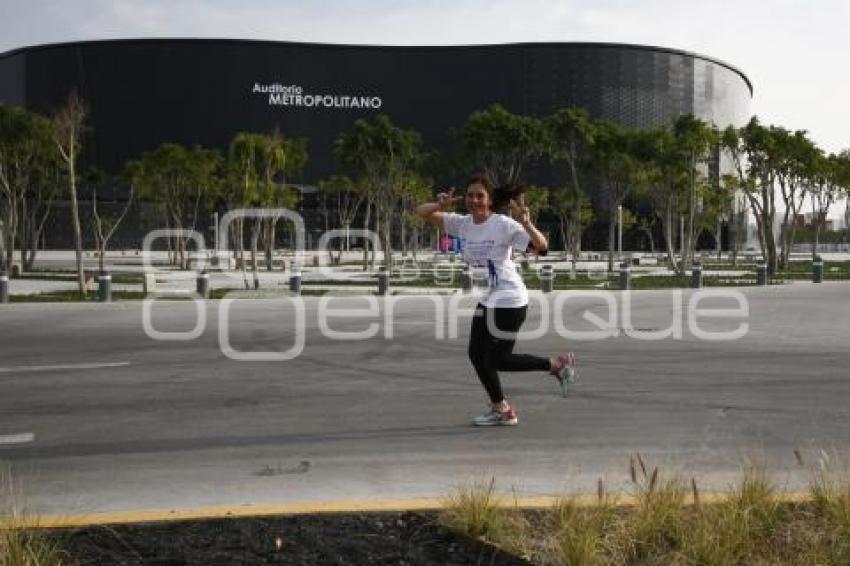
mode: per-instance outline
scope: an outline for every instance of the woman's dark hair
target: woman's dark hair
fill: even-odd
[[[527,185],[520,183],[510,183],[494,187],[494,186],[486,176],[482,174],[475,174],[467,182],[467,187],[476,184],[481,185],[488,193],[493,204],[493,209],[496,210],[506,207],[512,199],[516,199],[527,191]]]

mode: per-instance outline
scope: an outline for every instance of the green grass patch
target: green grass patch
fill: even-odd
[[[97,291],[90,292],[83,296],[77,290],[64,290],[46,293],[42,293],[25,295],[11,295],[9,298],[11,303],[36,303],[59,302],[75,302],[94,303],[99,302]],[[120,301],[139,300],[144,299],[146,295],[142,292],[120,291],[112,291],[112,298],[114,302]]]
[[[56,281],[77,281],[77,273],[74,271],[61,271],[39,270],[25,272],[21,279]],[[134,272],[111,272],[112,284],[142,284],[144,279],[143,274]],[[92,277],[97,278],[97,272],[89,270],[86,277]]]
[[[632,289],[637,290],[684,288],[690,288],[690,276],[650,276],[633,277],[631,281]],[[704,287],[731,287],[752,286],[756,285],[756,279],[755,274],[749,274],[743,273],[739,276],[703,276],[703,283]],[[782,282],[777,279],[771,279],[771,284],[778,284]],[[619,283],[615,281],[613,285],[616,289]]]

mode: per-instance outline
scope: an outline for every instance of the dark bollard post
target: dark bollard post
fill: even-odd
[[[824,264],[821,256],[815,256],[815,257],[812,263],[812,277],[813,283],[822,283],[823,279],[823,272]]]
[[[205,299],[209,298],[210,277],[208,273],[204,270],[198,274],[196,281],[196,289],[197,293],[201,298]]]
[[[540,273],[541,287],[542,292],[547,293],[552,292],[553,288],[554,279],[554,275],[553,266],[550,264],[544,264],[541,269]]]
[[[704,283],[703,276],[703,268],[700,262],[695,262],[692,267],[692,270],[690,283],[690,287],[695,289],[702,288]]]
[[[9,278],[8,274],[3,270],[0,274],[0,303],[9,303]]]
[[[627,262],[623,262],[620,266],[619,281],[621,290],[631,290],[631,268]]]
[[[381,271],[376,275],[377,279],[377,294],[381,296],[387,295],[389,286],[389,274],[385,271]]]
[[[98,277],[98,300],[101,302],[111,302],[112,298],[111,281],[111,276],[106,272],[102,272]]]
[[[302,280],[302,276],[300,270],[297,270],[295,262],[292,262],[291,267],[291,274],[289,281],[289,288],[292,293],[296,295],[301,295]]]
[[[465,293],[470,293],[472,290],[472,285],[473,281],[471,269],[467,265],[463,270],[461,274],[462,291]]]
[[[759,286],[763,286],[767,285],[767,269],[766,265],[763,261],[759,261],[756,266],[756,284]]]

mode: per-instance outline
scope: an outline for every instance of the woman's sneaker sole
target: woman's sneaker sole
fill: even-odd
[[[570,393],[570,386],[576,382],[577,378],[577,374],[575,368],[575,355],[569,352],[566,356],[559,356],[558,360],[562,365],[555,375],[556,379],[558,380],[561,391],[563,397],[568,397]]]
[[[489,412],[474,418],[472,423],[476,426],[510,426],[518,424],[518,419],[515,407],[511,404],[511,408],[507,411],[502,412],[492,411]]]
[[[518,424],[518,418],[514,417],[509,419],[491,420],[486,420],[481,417],[476,417],[473,421],[474,426],[512,426]]]

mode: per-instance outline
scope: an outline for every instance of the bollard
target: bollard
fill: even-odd
[[[473,285],[473,281],[472,272],[468,265],[463,270],[461,276],[462,291],[465,293],[471,293]]]
[[[554,275],[553,266],[550,264],[544,264],[541,269],[540,273],[541,287],[542,292],[547,293],[552,292],[553,288],[554,279]]]
[[[763,261],[759,261],[756,266],[756,285],[763,286],[767,285],[767,267]]]
[[[196,291],[199,296],[204,299],[209,299],[210,275],[204,270],[197,275],[196,284]]]
[[[389,285],[389,274],[385,271],[381,271],[376,275],[377,279],[377,294],[380,296],[386,295],[388,291]]]
[[[692,269],[691,275],[690,286],[692,288],[698,289],[703,287],[703,268],[700,262],[694,262]]]
[[[813,283],[822,283],[823,279],[823,272],[824,264],[821,256],[815,256],[815,257],[812,263],[812,279]]]
[[[112,298],[111,281],[111,276],[106,272],[101,272],[97,279],[98,281],[98,300],[101,302],[111,302]]]
[[[4,271],[0,273],[0,303],[9,303],[9,275]]]
[[[301,272],[295,269],[295,264],[296,263],[292,262],[292,274],[289,280],[289,288],[292,293],[296,295],[301,295],[302,279]]]
[[[146,272],[143,275],[143,291],[146,295],[152,293],[156,292],[156,278],[154,273]]]
[[[620,272],[619,277],[620,289],[625,291],[631,289],[631,268],[627,262],[623,262],[620,266]]]

